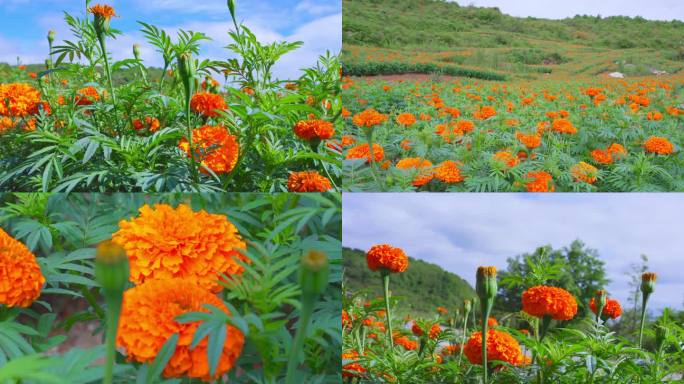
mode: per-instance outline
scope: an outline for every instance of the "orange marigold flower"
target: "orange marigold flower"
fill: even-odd
[[[13,83],[9,84],[0,84],[0,116],[14,117],[18,117],[22,118],[31,115],[38,114],[40,109],[44,109],[48,113],[50,112],[49,105],[40,99],[41,95],[39,91],[30,85],[22,83]]]
[[[415,124],[417,120],[416,121],[416,117],[413,114],[409,113],[400,113],[396,118],[396,122],[401,125],[409,127]]]
[[[456,129],[454,131],[455,134],[463,134],[471,132],[474,130],[475,125],[472,121],[468,120],[459,120],[456,125]]]
[[[386,244],[372,246],[366,254],[366,258],[369,269],[375,271],[381,269],[395,273],[399,273],[403,272],[408,268],[409,262],[408,258],[402,249]]]
[[[335,134],[335,129],[332,123],[327,121],[314,119],[312,120],[303,120],[296,123],[294,127],[294,131],[296,135],[304,140],[311,140],[315,139],[324,140],[329,139]]]
[[[356,139],[352,136],[350,135],[346,135],[342,137],[341,143],[344,148],[349,147],[355,144],[356,143]]]
[[[582,181],[587,183],[592,184],[596,181],[597,177],[598,169],[595,167],[585,162],[580,162],[574,165],[570,169],[571,174],[575,180]]]
[[[508,333],[501,331],[492,329],[487,332],[487,361],[501,361],[513,365],[519,365],[522,360],[522,352],[519,343]],[[471,363],[481,365],[482,363],[482,332],[476,332],[471,335],[464,348],[464,353]]]
[[[614,157],[619,158],[626,157],[627,153],[626,149],[621,144],[615,143],[613,143],[609,146],[608,146],[606,150]]]
[[[12,237],[0,227],[0,304],[10,307],[28,307],[40,296],[41,290],[45,282],[39,265],[34,254],[22,243]]]
[[[539,147],[541,144],[541,134],[525,134],[521,132],[516,132],[516,138],[524,145],[529,149],[533,149]]]
[[[33,72],[29,72],[31,73],[28,73],[28,76],[33,79],[36,79],[38,77],[37,73]]]
[[[222,274],[229,276],[242,274],[244,269],[237,261],[250,262],[243,253],[246,246],[235,226],[223,215],[207,213],[204,209],[195,213],[188,205],[182,204],[175,208],[165,204],[159,204],[152,207],[145,205],[139,209],[140,215],[128,221],[124,220],[119,222],[120,229],[112,235],[113,241],[122,246],[125,250],[130,262],[130,281],[137,285],[151,279],[185,278],[204,288],[217,292],[221,290],[219,282]]]
[[[447,308],[446,308],[442,306],[438,306],[436,310],[437,310],[438,313],[443,314],[447,314],[448,312]]]
[[[603,318],[608,318],[615,319],[621,316],[622,310],[619,301],[613,299],[607,298],[606,303],[602,311],[601,316]],[[590,308],[593,313],[597,314],[598,309],[596,303],[596,299],[592,298],[589,303]]]
[[[409,350],[416,350],[418,347],[418,342],[416,341],[411,340],[406,336],[401,336],[397,337],[393,338],[395,344],[398,345],[402,346],[404,349]]]
[[[222,95],[205,92],[201,92],[196,94],[192,97],[190,106],[192,111],[207,117],[219,117],[217,110],[225,110],[228,108]]]
[[[613,161],[613,157],[609,151],[601,149],[596,149],[591,152],[591,155],[594,161],[600,164],[611,164]]]
[[[515,156],[509,152],[505,151],[500,151],[495,153],[492,158],[494,161],[504,165],[506,168],[511,168],[519,164],[519,159]]]
[[[655,121],[662,120],[663,116],[663,115],[661,112],[657,111],[647,112],[647,119]]]
[[[96,88],[89,86],[90,87],[83,88],[78,91],[77,92],[75,100],[77,105],[81,106],[90,105],[100,100],[100,96]]]
[[[14,128],[15,124],[13,120],[11,118],[7,117],[0,117],[0,134],[4,133],[4,132]]]
[[[124,349],[129,360],[144,363],[152,363],[168,338],[174,334],[180,335],[175,350],[163,371],[165,377],[186,377],[196,378],[206,381],[215,380],[230,370],[241,353],[244,345],[244,335],[234,326],[226,324],[226,332],[225,343],[221,352],[216,373],[212,378],[209,373],[209,363],[207,358],[208,338],[204,338],[193,348],[189,347],[201,322],[179,323],[176,317],[189,312],[210,312],[202,305],[209,304],[219,308],[227,314],[231,315],[223,302],[209,291],[195,284],[192,280],[178,279],[155,279],[128,290],[124,294],[116,341],[118,346]]]
[[[347,108],[343,107],[341,111],[341,116],[344,118],[350,117],[351,115],[351,113]]]
[[[230,134],[226,128],[222,126],[211,126],[207,125],[193,130],[192,136],[195,154],[194,155],[195,160],[199,160],[204,167],[208,168],[217,174],[230,173],[234,168],[237,163],[239,152],[239,146],[236,137]],[[190,157],[190,147],[187,139],[183,137],[178,146]],[[201,169],[202,172],[207,173],[206,169]]]
[[[439,324],[433,324],[430,329],[428,333],[428,338],[433,340],[438,338],[442,331],[442,330]]]
[[[381,124],[387,120],[389,116],[379,113],[375,109],[371,108],[353,116],[352,120],[355,125],[362,127],[369,128]]]
[[[489,328],[492,328],[498,326],[499,324],[496,318],[492,317],[489,317],[487,320],[487,324]]]
[[[574,296],[567,291],[561,288],[540,285],[529,288],[522,295],[522,303],[523,311],[533,316],[541,318],[545,316],[549,316],[555,320],[570,320],[576,315],[578,307]]]
[[[485,120],[496,115],[496,111],[494,107],[490,106],[483,106],[477,111],[473,114],[474,117],[481,120]]]
[[[553,121],[552,125],[552,129],[558,133],[573,134],[577,133],[577,129],[574,126],[569,120],[565,119],[557,119]]]
[[[355,377],[362,376],[367,370],[359,363],[355,362],[359,357],[358,352],[354,350],[350,350],[342,353],[341,360],[350,360],[353,362],[347,363],[343,363],[342,372],[342,377]]]
[[[160,126],[160,122],[157,118],[153,118],[147,115],[143,120],[139,119],[133,120],[133,126],[136,131],[147,130],[150,132],[156,132]]]
[[[346,159],[366,159],[366,163],[371,162],[371,157],[368,144],[365,143],[358,146],[349,149],[346,156]],[[375,162],[380,162],[384,157],[384,150],[380,145],[373,143],[373,156]]]
[[[407,151],[411,149],[411,144],[410,140],[406,139],[401,141],[400,145],[402,148],[403,149]]]
[[[674,152],[674,147],[672,143],[668,139],[663,137],[651,136],[645,141],[643,145],[646,151],[646,152],[664,155],[670,154]]]
[[[292,172],[288,179],[287,186],[289,192],[325,192],[333,188],[332,187],[330,180],[320,174],[314,170],[315,171]]]
[[[460,164],[454,161],[446,160],[437,166],[434,170],[434,176],[440,181],[444,183],[458,183],[464,181],[464,177],[461,175]]]
[[[106,19],[110,19],[112,17],[116,16],[114,8],[109,5],[106,5],[98,4],[89,8],[90,13],[97,15]]]
[[[343,309],[342,312],[342,322],[343,328],[349,328],[352,326],[352,322],[351,318],[346,310]]]
[[[542,171],[530,171],[527,175],[528,182],[525,184],[527,192],[551,192],[555,191],[555,186],[553,185],[552,176],[546,172]]]
[[[423,329],[419,326],[417,322],[414,321],[411,328],[412,333],[417,336],[421,337],[424,333]]]
[[[430,161],[420,158],[403,158],[396,164],[396,168],[404,170],[415,169],[419,171],[418,173],[412,182],[413,186],[419,187],[424,185],[430,182],[434,177],[434,172],[430,169],[433,165]]]

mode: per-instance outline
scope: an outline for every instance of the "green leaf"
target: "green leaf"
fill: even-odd
[[[161,374],[171,358],[174,354],[179,337],[179,334],[175,333],[169,337],[160,350],[155,359],[149,368],[146,378],[146,383],[150,384],[154,382]]]
[[[227,326],[224,322],[220,327],[214,329],[209,335],[207,351],[207,355],[209,364],[210,372],[210,376],[214,376],[222,353],[226,338],[227,334]]]

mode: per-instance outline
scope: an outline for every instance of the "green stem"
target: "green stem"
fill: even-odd
[[[109,307],[107,311],[106,343],[106,351],[103,384],[111,384],[113,381],[113,370],[115,363],[116,346],[115,343],[117,331],[119,316],[121,309],[121,296],[116,300],[109,300]]]
[[[493,300],[481,300],[482,310],[483,308],[482,328],[482,354],[483,376],[483,380],[484,384],[488,384],[488,369],[487,346],[488,319],[490,315],[493,304]]]
[[[292,350],[290,352],[290,357],[288,363],[285,384],[295,384],[295,373],[298,363],[298,359],[300,352],[303,348],[307,328],[311,319],[316,301],[318,295],[308,294],[304,294],[302,298],[302,308],[294,341]]]
[[[392,327],[390,305],[390,294],[389,289],[390,275],[388,271],[382,271],[383,286],[383,290],[385,305],[386,317],[387,329],[387,333],[392,355],[394,347]]]
[[[105,36],[103,35],[98,36],[103,56],[108,83],[110,94],[111,92],[112,100],[116,108],[116,98],[113,85],[111,69],[110,68],[108,56],[106,49]]]
[[[641,314],[641,320],[639,336],[639,347],[642,348],[643,346],[643,336],[646,318],[646,312],[647,302],[649,297],[650,296],[645,294],[643,297],[642,307]]]
[[[375,161],[373,145],[372,132],[372,128],[367,128],[367,132],[366,136],[369,147],[369,160],[371,168],[371,173],[375,182],[381,190],[383,189],[380,183],[379,178],[377,174],[377,165]]]
[[[467,329],[467,325],[470,311],[466,311],[465,313],[463,327],[463,331],[461,347],[460,349],[458,361],[459,367],[461,362],[463,353],[464,346],[466,341]]]

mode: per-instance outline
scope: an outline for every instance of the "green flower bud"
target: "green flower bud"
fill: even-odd
[[[111,241],[106,241],[98,245],[96,252],[95,265],[95,276],[97,281],[103,289],[105,297],[114,297],[122,295],[129,278],[129,268],[128,259],[123,248]]]
[[[471,300],[466,299],[465,301],[464,299],[464,312],[468,313],[469,312],[472,310],[472,304]]]
[[[138,60],[140,60],[140,54],[141,56],[140,48],[141,48],[139,44],[138,45],[137,43],[133,45],[133,51],[134,57]]]
[[[322,293],[326,288],[328,284],[329,274],[329,262],[326,254],[322,252],[314,250],[310,250],[301,258],[300,269],[300,284],[304,294],[312,294],[317,295]]]
[[[646,295],[649,295],[654,292],[655,282],[657,278],[656,274],[652,272],[647,272],[642,274],[642,278],[641,289],[642,293]]]
[[[55,39],[55,36],[56,34],[54,30],[50,30],[48,33],[47,38],[50,45],[52,45]]]
[[[498,289],[497,280],[496,278],[497,274],[496,267],[492,266],[487,266],[485,267],[478,267],[476,278],[476,291],[481,301],[484,302],[490,300],[492,300],[496,297]]]

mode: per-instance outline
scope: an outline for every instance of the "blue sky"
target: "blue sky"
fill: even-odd
[[[341,0],[237,0],[238,7],[237,15],[263,42],[300,40],[306,43],[302,48],[284,57],[282,62],[276,69],[276,74],[281,78],[297,76],[298,69],[315,64],[317,57],[327,50],[338,53],[341,47]],[[120,16],[112,20],[112,26],[123,31],[124,35],[109,44],[109,49],[116,60],[132,57],[132,44],[139,42],[142,46],[142,57],[147,65],[161,66],[160,56],[147,44],[139,31],[138,20],[153,24],[174,34],[178,27],[203,32],[214,40],[203,44],[202,56],[214,59],[226,58],[230,52],[222,48],[230,43],[227,33],[231,26],[226,0],[115,0],[103,1],[93,0],[92,4],[100,3],[113,5]],[[57,40],[72,38],[64,19],[62,10],[78,16],[84,15],[85,0],[0,0],[0,57],[0,62],[15,63],[17,55],[26,63],[42,63],[47,55],[48,48],[46,36],[50,29],[57,31]]]
[[[552,7],[549,0],[464,0],[456,2],[463,6],[470,5],[492,7],[499,7],[502,12],[515,16],[524,17],[528,16],[541,18],[560,19],[573,16],[579,14],[609,16],[628,16],[632,17],[639,16],[652,20],[671,20],[675,19],[684,21],[684,3],[680,0],[598,0],[553,1]]]
[[[474,284],[475,271],[478,265],[495,265],[499,269],[506,269],[506,258],[533,251],[536,247],[550,244],[555,248],[563,248],[579,237],[588,246],[597,250],[606,264],[607,275],[613,281],[606,287],[611,296],[625,303],[629,294],[627,273],[631,263],[638,263],[640,254],[648,255],[650,269],[658,274],[656,292],[651,299],[652,308],[661,309],[666,306],[682,309],[684,305],[684,281],[681,274],[681,267],[684,262],[684,239],[681,222],[684,212],[684,194],[422,194],[376,194],[348,193],[343,195],[343,245],[364,250],[377,243],[388,243],[403,248],[410,256],[437,264]]]

